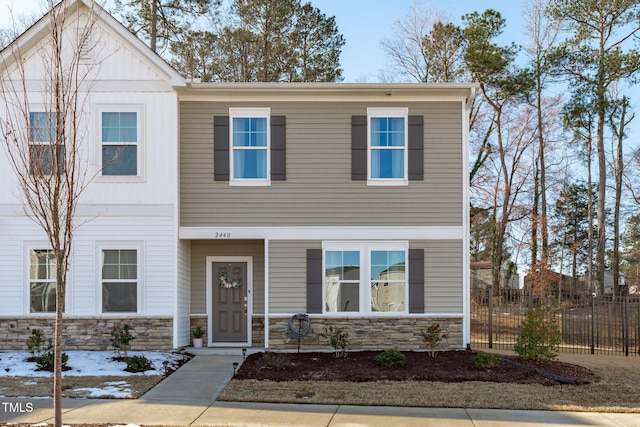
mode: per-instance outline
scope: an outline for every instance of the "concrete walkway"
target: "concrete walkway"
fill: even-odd
[[[239,403],[227,402],[215,402],[216,398],[233,375],[233,362],[242,362],[242,356],[224,355],[198,355],[138,400],[89,399],[64,399],[63,423],[68,424],[83,424],[100,423],[187,426],[294,426],[317,427],[380,426],[496,427],[569,426],[640,427],[640,414],[589,413],[571,412],[488,410],[478,409],[381,407],[369,407],[334,405]],[[0,423],[31,423],[52,422],[53,411],[51,399],[19,398],[0,398]]]

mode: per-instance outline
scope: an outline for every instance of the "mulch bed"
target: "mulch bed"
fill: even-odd
[[[343,358],[336,358],[333,353],[319,352],[287,353],[283,356],[282,367],[275,368],[266,366],[263,353],[258,353],[248,356],[236,374],[235,379],[246,379],[280,381],[342,381],[355,382],[388,381],[428,381],[451,382],[480,381],[510,383],[555,385],[560,383],[552,379],[536,373],[537,370],[563,377],[574,379],[580,385],[599,381],[599,377],[588,369],[580,366],[556,361],[548,362],[535,362],[522,360],[517,357],[507,357],[530,368],[534,372],[528,372],[512,364],[503,361],[496,367],[485,369],[477,369],[473,367],[473,359],[477,352],[473,351],[450,351],[438,352],[436,357],[431,357],[429,353],[409,351],[403,352],[406,358],[404,364],[398,367],[382,367],[374,359],[381,351],[353,351]]]

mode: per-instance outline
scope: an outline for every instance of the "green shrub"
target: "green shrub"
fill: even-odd
[[[124,358],[127,365],[127,371],[140,372],[152,369],[151,361],[147,359],[144,355],[136,355]]]
[[[268,351],[263,354],[262,358],[262,362],[265,367],[278,370],[286,368],[289,363],[289,357],[287,353],[277,352]]]
[[[498,366],[501,362],[501,357],[496,354],[478,353],[473,359],[473,367],[476,369],[485,369],[492,368]]]
[[[388,349],[379,354],[375,357],[375,361],[380,365],[387,367],[396,366],[403,366],[405,359],[405,355],[396,349]]]
[[[33,358],[40,356],[42,352],[51,348],[52,346],[51,340],[49,340],[49,347],[45,349],[45,340],[43,332],[39,329],[32,329],[31,334],[27,339],[26,343],[27,349]]]
[[[513,350],[524,360],[547,361],[556,360],[558,352],[558,347],[561,342],[561,333],[559,327],[557,318],[558,310],[550,306],[544,306],[539,302],[532,309],[528,310],[526,316],[521,325],[521,333]]]
[[[35,356],[34,360],[38,368],[38,370],[53,371],[55,362],[54,352],[52,350],[48,350],[38,356]],[[65,368],[69,359],[69,357],[66,353],[62,353],[62,367]]]
[[[128,324],[124,324],[121,329],[118,325],[114,326],[111,332],[111,342],[113,349],[118,355],[120,357],[123,352],[125,359],[127,356],[127,352],[130,348],[130,342],[135,339],[130,332],[130,328]]]
[[[346,357],[349,346],[348,333],[341,328],[337,326],[330,325],[324,327],[324,332],[319,335],[325,338],[328,338],[332,347],[334,348],[336,357]]]
[[[202,326],[197,326],[194,331],[193,333],[193,337],[196,338],[202,338],[204,335],[204,330],[200,327]]]
[[[434,357],[436,356],[436,351],[439,347],[443,339],[447,339],[448,335],[441,330],[440,325],[436,323],[431,325],[425,330],[421,331],[421,334],[431,356]]]

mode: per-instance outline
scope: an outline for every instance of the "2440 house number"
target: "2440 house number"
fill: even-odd
[[[214,237],[217,238],[223,239],[226,238],[231,238],[231,233],[227,232],[215,232]]]

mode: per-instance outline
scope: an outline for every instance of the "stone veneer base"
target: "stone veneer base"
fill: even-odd
[[[161,350],[169,350],[173,348],[173,319],[164,317],[122,318],[81,317],[70,316],[63,319],[64,350],[111,350],[111,332],[114,326],[123,327],[124,324],[128,324],[135,339],[131,343],[131,350],[136,351]],[[33,328],[42,330],[46,338],[54,338],[54,325],[55,319],[51,317],[0,317],[0,350],[26,350],[26,342]]]
[[[382,350],[392,348],[408,351],[413,350],[427,350],[421,333],[429,326],[436,323],[440,325],[442,331],[449,336],[441,342],[440,349],[460,349],[464,348],[463,339],[463,318],[413,317],[378,317],[374,318],[360,317],[334,317],[326,318],[311,316],[311,330],[307,336],[300,341],[300,348],[306,350],[333,350],[328,339],[320,336],[324,331],[325,326],[333,325],[341,328],[348,333],[349,346],[350,350]],[[287,332],[289,318],[269,317],[269,349],[278,350],[288,350],[297,349],[299,340],[290,338]],[[254,315],[252,325],[252,347],[258,347],[264,346],[264,317]]]

